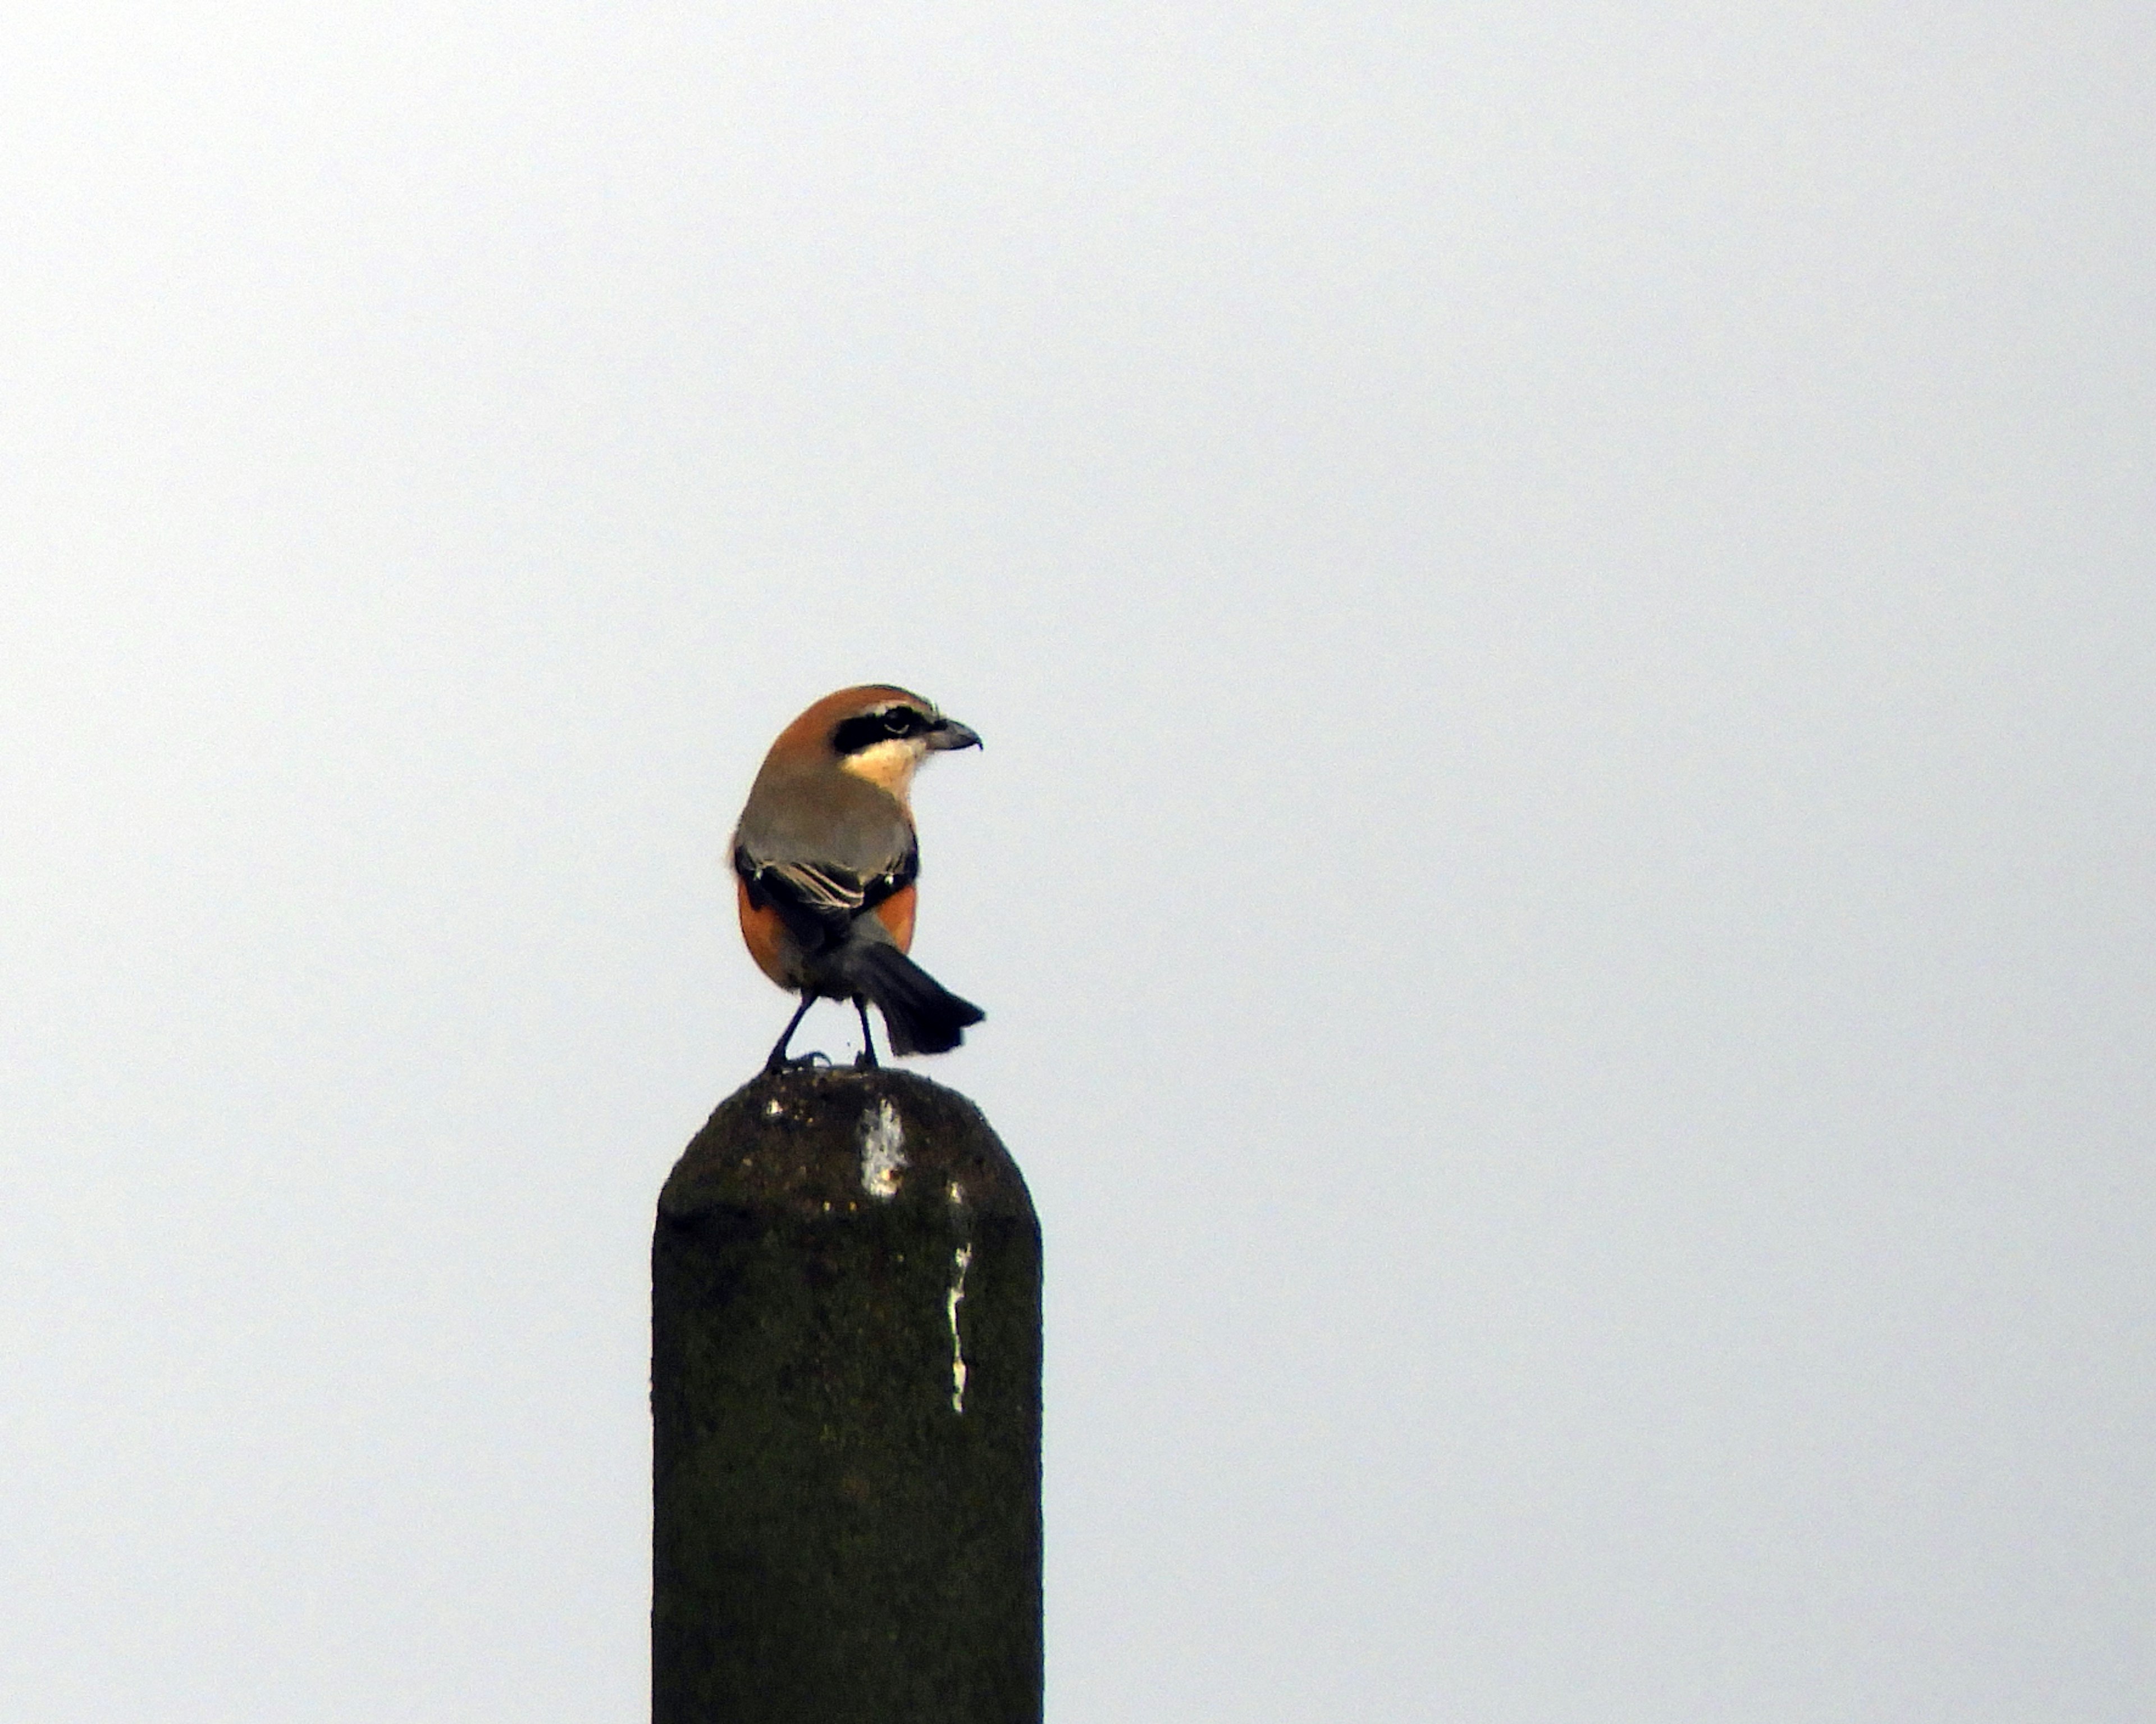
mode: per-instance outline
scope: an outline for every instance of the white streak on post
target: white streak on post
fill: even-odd
[[[953,1353],[952,1404],[954,1411],[963,1414],[968,1367],[963,1357],[959,1324],[959,1307],[964,1297],[964,1282],[973,1255],[971,1244],[962,1244],[954,1250],[954,1278],[947,1296],[947,1312],[951,1331]]]
[[[879,1101],[875,1109],[864,1117],[860,1132],[862,1187],[870,1196],[887,1201],[897,1194],[900,1173],[908,1163],[904,1151],[904,1134],[896,1111],[888,1099]]]

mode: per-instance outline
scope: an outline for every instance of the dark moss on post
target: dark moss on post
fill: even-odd
[[[908,1072],[836,1068],[765,1075],[724,1102],[673,1170],[660,1197],[653,1253],[654,1479],[654,1724],[1037,1724],[1042,1715],[1040,1232],[1021,1175],[982,1115],[965,1098]]]

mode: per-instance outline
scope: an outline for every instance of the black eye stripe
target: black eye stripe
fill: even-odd
[[[885,741],[921,734],[931,728],[935,721],[921,709],[897,704],[878,711],[849,717],[835,726],[831,741],[835,752],[842,756],[852,754]]]

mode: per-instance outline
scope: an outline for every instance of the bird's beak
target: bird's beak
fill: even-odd
[[[982,741],[978,733],[965,725],[947,718],[941,718],[924,735],[929,747],[935,751],[950,751],[983,747]]]

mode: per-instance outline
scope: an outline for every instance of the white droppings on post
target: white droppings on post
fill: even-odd
[[[964,1187],[958,1182],[954,1180],[948,1183],[947,1191],[948,1200],[953,1207],[963,1207],[965,1200]]]
[[[953,1253],[953,1280],[947,1296],[947,1313],[951,1331],[953,1355],[952,1403],[954,1412],[963,1414],[968,1368],[963,1355],[959,1321],[959,1307],[964,1297],[964,1283],[973,1254],[970,1244],[959,1245]]]
[[[898,1191],[900,1173],[907,1164],[901,1124],[892,1102],[885,1098],[864,1118],[860,1132],[861,1154],[861,1180],[864,1189],[870,1196],[885,1200],[891,1199]]]

